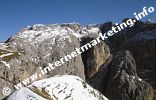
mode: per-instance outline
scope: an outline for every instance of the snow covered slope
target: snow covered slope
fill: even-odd
[[[25,42],[38,43],[40,43],[50,38],[53,38],[53,42],[55,41],[55,37],[58,36],[63,40],[68,39],[69,39],[70,42],[70,35],[74,35],[75,37],[80,38],[89,34],[95,34],[95,33],[97,34],[99,30],[98,26],[94,27],[91,25],[87,27],[83,27],[79,25],[81,24],[75,23],[67,23],[65,24],[54,24],[48,25],[40,24],[36,24],[32,26],[28,26],[19,32],[14,36],[11,38],[15,37],[16,38],[20,38],[25,40]]]
[[[34,83],[26,88],[22,88],[13,93],[8,99],[9,100],[109,100],[101,94],[96,90],[94,89],[90,86],[84,81],[80,78],[76,76],[66,75],[63,76],[58,76],[52,77],[48,79],[44,79],[39,81],[34,82]]]

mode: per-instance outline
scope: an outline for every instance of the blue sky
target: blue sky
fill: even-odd
[[[117,22],[121,22],[124,18],[131,17],[129,18],[134,17],[133,14],[135,12],[141,12],[143,7],[146,6],[146,7],[153,6],[156,8],[156,0],[0,0],[0,41],[4,41],[12,35],[13,35],[17,32],[24,27],[28,25],[39,24],[47,24],[60,23],[77,22],[83,25],[85,25],[95,23],[103,23],[109,21]],[[143,19],[143,21],[150,19],[156,21],[156,11],[155,12]]]

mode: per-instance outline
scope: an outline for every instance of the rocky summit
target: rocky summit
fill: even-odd
[[[99,34],[103,34],[111,29],[114,24],[113,22],[109,22],[102,24],[95,24],[89,25],[85,27],[77,23],[53,24],[46,25],[42,24],[38,24],[24,28],[4,42],[0,44],[0,92],[0,99],[7,100],[76,100],[122,100],[156,100],[156,80],[155,75],[156,67],[156,23],[149,22],[143,22],[139,21],[133,26],[125,29],[117,33],[110,37],[106,40],[102,41],[98,44],[72,59],[66,62],[60,66],[52,67],[52,63],[60,59],[75,50],[75,48],[79,48],[84,45],[96,38]],[[10,88],[11,93],[8,95],[4,95],[4,87]],[[42,69],[47,68],[52,68],[52,70],[46,69],[47,73],[43,75],[37,73],[42,73]],[[16,86],[18,88],[16,91]],[[126,21],[127,19],[122,20]]]

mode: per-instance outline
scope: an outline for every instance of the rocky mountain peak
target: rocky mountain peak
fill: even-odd
[[[47,25],[41,24],[36,24],[32,26],[28,26],[20,31],[16,34],[10,38],[4,43],[0,43],[0,87],[1,91],[7,85],[15,95],[12,96],[17,100],[18,96],[22,94],[27,97],[31,92],[35,97],[39,95],[27,88],[22,88],[18,91],[14,92],[15,90],[14,85],[18,84],[27,78],[29,82],[28,84],[22,83],[25,86],[30,85],[36,81],[35,85],[41,82],[52,81],[56,76],[68,75],[72,75],[80,77],[80,78],[75,78],[71,77],[59,78],[57,76],[57,79],[62,81],[67,79],[72,80],[67,84],[74,84],[78,82],[82,82],[81,78],[97,89],[103,93],[108,98],[112,100],[155,100],[156,96],[156,91],[155,93],[156,85],[155,79],[156,51],[156,24],[152,23],[146,23],[139,21],[134,26],[115,34],[104,41],[100,40],[100,43],[95,46],[91,48],[67,62],[59,66],[52,66],[54,62],[59,60],[74,51],[75,51],[75,48],[80,48],[94,39],[102,32],[102,33],[106,32],[111,29],[112,25],[115,25],[111,21],[101,25],[95,24],[89,25],[85,27],[77,23],[51,24]],[[37,78],[33,80],[28,78],[37,73],[41,73],[41,69],[47,68],[49,67],[53,68],[45,75],[41,77]],[[0,99],[6,97],[0,92]],[[37,91],[40,93],[44,94],[46,91]],[[60,82],[56,84],[64,87]],[[49,85],[54,86],[53,84],[49,83],[45,85]],[[89,91],[94,93],[96,92],[86,89]],[[42,90],[41,88],[37,88],[37,90]],[[75,89],[75,90],[79,89],[80,86]],[[77,82],[73,83],[72,82],[77,80]],[[59,91],[66,91],[65,89]],[[98,98],[98,100],[104,100],[99,98]],[[52,86],[50,89],[54,89]],[[62,94],[62,98],[63,96],[66,94]],[[69,88],[72,90],[74,88]]]

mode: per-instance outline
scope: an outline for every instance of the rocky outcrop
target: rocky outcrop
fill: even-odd
[[[108,61],[104,64],[101,67],[98,72],[92,79],[92,83],[90,84],[94,85],[92,86],[99,90],[107,97],[111,100],[155,100],[156,94],[155,90],[153,89],[151,85],[150,85],[140,78],[139,77],[137,74],[135,61],[132,55],[129,51],[120,51],[113,55],[113,57],[110,57]]]
[[[85,71],[86,79],[89,81],[93,80],[92,79],[96,74],[99,70],[102,65],[106,62],[111,55],[110,52],[109,48],[106,43],[105,43],[102,41],[94,47],[90,48],[90,49],[83,53],[82,54],[82,59],[85,67]],[[82,37],[81,45],[85,45],[85,44],[90,42],[90,41],[94,39],[95,38],[89,37],[84,37],[83,39]]]
[[[136,69],[135,61],[132,56],[130,52],[126,51],[122,51],[117,53],[112,60],[111,65],[109,77],[108,81],[107,81],[108,83],[106,91],[106,96],[110,98],[112,100],[154,100],[156,99],[155,96],[156,96],[155,92],[151,86],[140,78],[138,77]]]
[[[132,52],[134,56],[134,58],[136,62],[138,75],[147,82],[152,85],[155,90],[156,88],[156,78],[154,76],[156,75],[155,73],[156,69],[155,64],[156,66],[156,30],[151,30],[153,31],[147,31],[139,33],[130,38],[129,38],[127,43],[126,48]]]
[[[108,43],[110,44],[108,44],[111,49],[111,53],[114,53],[121,50],[126,49],[127,49],[127,43],[129,39],[135,37],[135,35],[137,35],[139,33],[144,32],[151,31],[156,29],[156,24],[154,23],[147,22],[145,23],[141,21],[137,21],[134,26],[130,27],[128,27],[125,29],[110,37],[109,38]],[[109,30],[105,30],[104,32],[104,29],[109,29],[110,31],[111,27],[115,24],[113,24],[110,22],[107,23],[102,25],[100,29],[103,34],[105,32]],[[124,22],[129,18],[127,18],[122,21]],[[152,37],[150,36],[146,38]],[[146,36],[148,35],[147,33]]]
[[[156,44],[156,24],[154,23],[149,22],[143,23],[145,22],[138,21],[133,27],[127,28],[126,29],[111,37],[109,37],[108,44],[110,48],[112,54],[113,54],[121,50],[128,50],[132,53],[136,63],[136,67],[139,78],[140,77],[148,83],[155,89],[156,89],[155,73],[156,69],[155,67],[156,63]],[[110,21],[109,23],[107,23],[102,26],[101,27],[101,32],[109,31],[103,29],[111,29],[109,28],[113,25]],[[124,19],[123,22],[127,20],[128,19]]]
[[[52,64],[75,50],[74,48],[79,48],[80,46],[79,38],[77,37],[76,37],[79,31],[82,27],[78,24],[73,23],[75,24],[49,25],[35,25],[31,27],[30,26],[22,30],[15,35],[10,38],[4,43],[1,45],[0,54],[0,79],[3,81],[0,81],[0,90],[3,90],[4,87],[7,86],[13,90],[11,91],[15,91],[13,85],[15,85],[29,77],[34,74],[37,73],[38,77],[32,80],[28,80],[31,81],[27,84],[23,84],[25,85],[23,86],[28,85],[34,81],[45,78],[51,77],[55,75],[64,75],[66,74],[71,75],[75,75],[80,77],[85,80],[83,61],[82,63],[81,55],[79,55],[73,59],[68,61],[61,65],[57,67],[56,66],[52,67]],[[47,69],[48,73],[42,76],[40,74],[42,69],[46,68],[51,66],[52,70]],[[2,97],[3,95],[0,91],[0,96]]]

